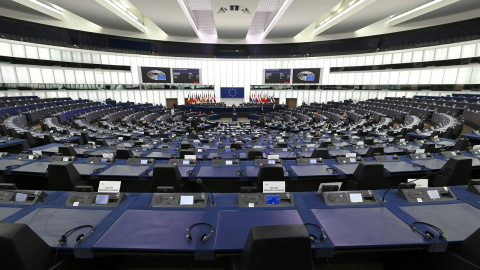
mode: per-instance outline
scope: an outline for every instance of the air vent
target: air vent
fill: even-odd
[[[230,11],[238,11],[240,7],[237,5],[230,5]]]

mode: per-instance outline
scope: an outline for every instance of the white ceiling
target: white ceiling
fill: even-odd
[[[145,19],[145,31],[141,31],[121,16],[104,7],[100,2],[109,0],[41,0],[55,4],[63,9],[63,20],[56,19],[34,9],[10,0],[0,0],[0,15],[33,22],[91,32],[147,39],[207,43],[244,44],[249,43],[278,43],[305,42],[338,39],[382,34],[415,29],[480,17],[480,0],[462,0],[417,16],[395,26],[389,26],[388,21],[390,16],[424,4],[431,0],[369,0],[368,5],[333,24],[318,35],[313,32],[321,19],[325,18],[334,7],[342,2],[347,4],[349,0],[189,0],[129,0],[136,10],[135,15],[142,14]],[[239,5],[239,11],[230,11],[230,5]],[[271,22],[273,26],[270,31],[264,31]],[[217,12],[223,7],[227,8],[225,12]],[[128,4],[128,0],[113,0],[123,2]],[[249,12],[242,12],[245,7]]]

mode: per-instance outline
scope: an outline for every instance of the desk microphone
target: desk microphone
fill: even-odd
[[[422,179],[430,177],[430,176],[444,172],[449,172],[453,170],[453,168],[449,166],[444,168],[443,168],[438,171],[439,172],[432,173],[422,178],[418,178],[411,181],[407,183],[401,183],[398,185],[388,188],[383,195],[381,201],[384,202],[385,202],[385,197],[388,192],[389,191],[394,188],[397,188],[403,184],[406,184],[415,182]]]
[[[112,158],[112,162],[114,162],[115,158],[114,159],[114,154],[110,152],[108,152],[100,148],[97,149],[99,150],[106,154]]]
[[[284,158],[284,164],[286,164],[286,161],[288,158],[294,151],[296,147],[300,142],[300,141],[297,137],[297,142],[293,145],[292,149],[288,155]]]
[[[197,178],[196,183],[202,186],[207,192],[211,194],[212,200],[212,201],[211,205],[214,206],[215,204],[214,200],[214,196],[212,192],[204,185],[202,180],[201,178]]]

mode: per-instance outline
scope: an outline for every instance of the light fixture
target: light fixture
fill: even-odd
[[[226,12],[228,10],[224,7],[222,7],[218,10],[217,14],[222,14]]]
[[[40,1],[36,0],[28,0],[31,2],[42,7],[54,12],[61,15],[62,13],[62,11],[53,6],[48,5]]]
[[[285,0],[280,8],[270,22],[266,28],[265,27],[264,36],[265,36],[269,33],[278,19],[278,17],[282,15],[288,7],[293,1],[294,0]]]
[[[390,21],[398,20],[399,19],[411,14],[428,7],[441,2],[444,0],[433,0],[435,1],[431,1],[415,8],[405,12],[397,15],[393,15],[390,17]]]
[[[251,13],[248,9],[247,7],[246,7],[241,10],[244,14],[251,14]]]
[[[359,1],[345,9],[334,16],[329,18],[321,23],[321,25],[317,27],[314,31],[315,32],[317,32],[338,19],[342,16],[350,11],[361,4],[367,0],[361,0]]]
[[[118,3],[111,0],[108,0],[104,1],[128,18],[138,26],[139,26],[144,30],[146,30],[146,28],[143,24],[139,22],[137,17],[136,16],[132,16],[130,12],[127,12],[127,9]]]

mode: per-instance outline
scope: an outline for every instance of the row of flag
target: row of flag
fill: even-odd
[[[193,94],[189,94],[187,98],[187,104],[191,104],[210,103],[216,103],[216,99],[215,94],[206,94],[208,93],[200,94],[195,93]]]
[[[250,96],[250,103],[275,103],[275,100],[273,96],[264,94],[262,95],[259,94],[261,93],[253,94],[255,93],[251,93]]]

